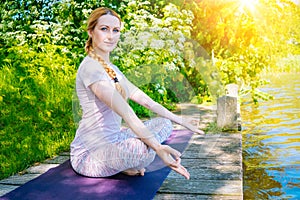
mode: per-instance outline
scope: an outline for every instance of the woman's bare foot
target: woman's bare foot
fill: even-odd
[[[123,171],[122,173],[129,176],[136,176],[141,175],[139,176],[144,176],[145,170],[144,168],[139,170],[135,169],[128,169]]]

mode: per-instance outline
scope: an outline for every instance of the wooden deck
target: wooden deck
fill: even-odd
[[[188,146],[182,156],[182,163],[189,171],[191,175],[191,180],[186,180],[175,172],[171,172],[155,196],[155,200],[169,200],[178,199],[182,200],[189,199],[243,199],[242,178],[242,143],[241,134],[225,134],[209,134],[204,136],[194,135],[190,141]],[[54,158],[47,160],[39,165],[33,166],[26,170],[21,174],[15,175],[0,181],[0,196],[1,196],[44,173],[51,168],[55,167],[69,159],[68,153],[64,153]],[[188,116],[198,118],[200,117],[202,122],[201,126],[205,126],[205,124],[211,122],[215,117],[214,110],[204,107],[193,105],[183,105],[180,111],[182,116]],[[180,126],[175,126],[175,129],[180,129]],[[195,112],[196,109],[201,112]]]
[[[182,163],[189,171],[191,175],[191,180],[186,180],[182,177],[174,172],[171,172],[157,193],[155,200],[161,200],[178,199],[182,200],[187,199],[230,199],[243,199],[242,179],[241,134],[220,134],[216,135],[200,136],[194,135],[188,147],[183,154],[182,159]]]
[[[243,199],[243,189],[242,158],[242,136],[240,132],[235,134],[231,133],[209,134],[202,136],[194,134],[182,156],[182,164],[187,168],[191,175],[190,180],[186,180],[182,177],[174,172],[171,172],[155,196],[155,200],[161,200],[178,199],[182,200],[189,199],[225,199],[239,200]],[[176,113],[184,117],[191,117],[196,119],[200,119],[200,128],[204,128],[211,122],[216,121],[216,107],[210,106],[204,106],[192,104],[181,104],[177,112]],[[180,125],[174,129],[181,129]]]

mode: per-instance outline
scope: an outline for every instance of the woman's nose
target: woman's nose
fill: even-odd
[[[107,35],[108,40],[109,39],[111,39],[115,36],[114,35],[113,31],[109,31]]]

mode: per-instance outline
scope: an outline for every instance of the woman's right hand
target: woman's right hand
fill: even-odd
[[[197,134],[203,135],[205,134],[204,131],[203,131],[198,128],[199,126],[199,122],[200,124],[199,120],[194,119],[190,117],[186,118],[183,118],[180,124],[182,125],[193,132]]]
[[[157,155],[161,158],[166,165],[176,172],[180,174],[186,178],[187,179],[191,178],[189,173],[185,167],[181,165],[181,158],[180,160],[181,153],[167,145],[160,145],[156,150]]]

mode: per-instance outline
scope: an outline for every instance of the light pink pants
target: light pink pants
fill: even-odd
[[[93,177],[105,177],[113,175],[128,169],[136,169],[138,170],[147,167],[154,159],[156,154],[153,150],[149,148],[139,139],[136,136],[130,129],[126,129],[121,131],[118,135],[117,142],[109,144],[92,153],[85,151],[78,156],[71,157],[71,163],[74,170],[78,173],[86,176]],[[173,129],[171,121],[167,119],[163,118],[155,118],[145,122],[146,127],[154,134],[157,140],[161,143],[167,139],[170,135]]]

